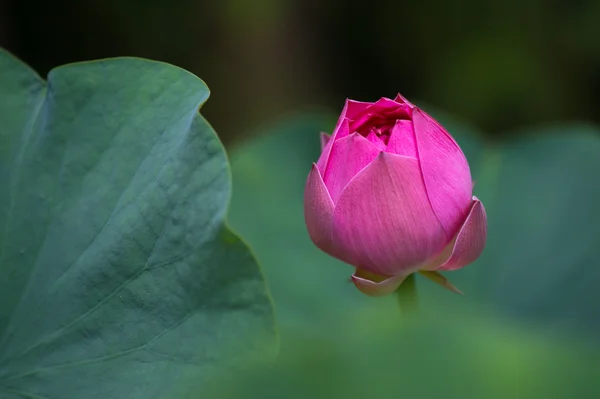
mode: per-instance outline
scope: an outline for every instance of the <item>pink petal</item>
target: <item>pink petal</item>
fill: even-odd
[[[332,138],[335,140],[340,139],[350,134],[349,127],[349,123],[354,119],[354,115],[360,112],[369,107],[373,103],[367,102],[360,102],[346,99],[344,106],[337,123],[332,134]]]
[[[352,120],[359,114],[372,105],[373,105],[373,102],[364,102],[347,99],[342,115],[345,118]]]
[[[410,157],[417,158],[417,153],[412,120],[401,119],[396,121],[396,125],[392,128],[389,140],[385,151],[393,154],[409,156]]]
[[[375,132],[371,131],[366,137],[372,144],[376,146],[379,151],[381,151],[385,150],[386,146],[386,144],[382,141],[381,137],[376,134]]]
[[[377,147],[364,137],[354,132],[353,134],[340,140],[334,142],[324,178],[325,184],[335,205],[342,191],[349,181],[359,172],[376,158],[380,151]]]
[[[475,197],[473,197],[473,204],[465,221],[454,239],[448,246],[451,250],[451,254],[442,261],[441,266],[438,266],[431,270],[455,270],[463,267],[475,261],[481,254],[485,245],[487,233],[487,222],[485,210],[482,203]]]
[[[388,121],[394,122],[395,119],[410,119],[410,109],[407,105],[398,103],[395,101],[388,98],[382,98],[364,110],[360,113],[357,113],[353,119],[353,121],[350,125],[350,129],[352,132],[361,130],[366,125],[372,123],[376,124]]]
[[[421,265],[433,256],[441,251],[447,242],[445,233],[429,203],[420,172],[417,159],[382,152],[373,162],[364,169],[346,186],[335,206],[332,229],[333,246],[338,258],[350,264],[377,274],[390,276],[409,273],[418,270]]]
[[[369,296],[383,296],[391,294],[397,289],[407,276],[406,274],[390,277],[384,277],[376,275],[360,269],[357,269],[355,273],[351,276],[352,281],[359,291]]]
[[[320,134],[321,146],[321,151],[323,151],[330,140],[332,136],[324,132],[321,132]]]
[[[403,96],[399,93],[398,93],[394,100],[394,101],[408,105],[411,109],[414,108],[415,108],[415,106]]]
[[[472,187],[471,177],[468,163],[461,149],[450,135],[435,121],[428,115],[416,107],[413,111],[413,123],[418,153],[422,172],[430,203],[440,222],[444,228],[448,238],[453,237],[466,217],[471,203]]]
[[[317,166],[322,176],[325,174],[325,173],[334,142],[339,139],[345,137],[349,136],[349,121],[346,119],[342,119],[340,125],[336,129],[329,140],[326,144],[317,162]]]
[[[304,195],[304,209],[305,221],[310,237],[317,247],[326,252],[331,254],[331,225],[334,206],[316,164],[313,163],[311,171],[308,177]]]
[[[377,114],[386,114],[384,115],[399,114],[408,117],[409,115],[403,104],[397,102],[391,99],[384,97],[382,97],[368,108],[367,110],[372,113]]]
[[[349,126],[351,121],[346,118],[342,120],[342,121],[332,134],[332,139],[334,140],[338,140],[348,136],[351,132],[350,130],[350,126]]]

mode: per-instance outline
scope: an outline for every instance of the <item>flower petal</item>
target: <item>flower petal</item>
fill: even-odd
[[[331,225],[334,206],[319,171],[318,167],[313,163],[311,171],[308,177],[304,195],[304,211],[305,221],[310,237],[317,247],[327,253],[331,253]]]
[[[473,197],[473,204],[467,217],[459,231],[447,248],[451,248],[451,252],[445,249],[445,253],[450,252],[450,256],[446,255],[443,259],[437,261],[437,267],[435,262],[426,269],[433,270],[455,270],[463,267],[475,261],[481,254],[485,245],[487,233],[487,222],[485,210],[482,203],[475,197]]]
[[[355,115],[349,129],[353,132],[362,130],[365,126],[370,124],[377,125],[388,122],[394,123],[396,119],[410,119],[410,109],[407,105],[399,103],[388,98],[382,98],[356,115]]]
[[[349,181],[359,172],[377,157],[380,151],[376,146],[364,137],[354,132],[353,134],[340,140],[336,140],[333,146],[329,159],[325,174],[323,179],[334,204],[336,203],[342,191]]]
[[[412,121],[403,119],[401,119],[396,121],[396,125],[392,128],[389,140],[385,151],[393,154],[409,156],[417,159],[417,151],[416,147]]]
[[[454,236],[467,215],[471,201],[472,189],[471,177],[468,163],[461,149],[448,132],[428,115],[416,107],[413,111],[413,123],[418,153],[423,177],[431,205],[445,230],[448,238]]]
[[[318,161],[317,160],[317,165],[322,176],[324,176],[330,156],[332,149],[333,143],[337,140],[341,138],[349,136],[349,122],[347,119],[343,119],[340,124],[333,133],[331,137],[323,149]]]
[[[373,103],[365,102],[361,102],[347,99],[345,103],[342,111],[334,129],[332,133],[332,138],[335,140],[340,139],[350,134],[349,127],[349,123],[354,119],[354,115],[369,107]]]
[[[338,258],[350,264],[380,275],[391,275],[406,274],[418,270],[421,265],[442,250],[447,241],[445,233],[429,203],[420,172],[417,159],[382,152],[375,160],[352,179],[341,194],[335,206],[332,229],[333,246]]]
[[[347,99],[345,105],[344,109],[342,112],[342,117],[352,120],[359,114],[372,105],[373,105],[373,102],[364,102]]]
[[[394,101],[408,105],[411,109],[414,108],[415,108],[415,106],[403,96],[399,93],[398,93],[394,100]]]
[[[373,145],[377,147],[379,151],[384,151],[386,147],[386,145],[383,141],[381,137],[377,135],[374,131],[371,131],[366,137]]]
[[[407,276],[403,274],[398,276],[388,277],[380,276],[361,269],[356,269],[356,272],[351,276],[352,281],[359,291],[369,296],[383,296],[391,294],[400,286]]]
[[[451,291],[460,295],[464,295],[465,294],[447,279],[447,278],[436,271],[421,270],[419,273],[437,284]]]
[[[321,151],[323,151],[330,140],[332,136],[324,132],[321,132],[320,134],[321,146]]]
[[[379,115],[384,115],[389,116],[393,115],[395,116],[398,114],[407,117],[409,116],[408,111],[402,104],[395,101],[389,98],[382,97],[368,108],[367,111],[374,114]]]

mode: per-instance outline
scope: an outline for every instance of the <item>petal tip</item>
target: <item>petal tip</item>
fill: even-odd
[[[459,269],[475,261],[482,253],[484,249],[487,237],[487,218],[484,206],[480,200],[473,196],[473,203],[467,217],[455,237],[449,245],[453,245],[450,256],[436,269],[448,271]]]
[[[398,93],[395,98],[394,101],[395,101],[399,103],[405,104],[411,108],[411,109],[418,108],[413,104],[406,98],[400,93]]]
[[[328,134],[324,132],[321,132],[320,135],[321,151],[323,151],[331,138],[331,135]]]
[[[459,295],[464,296],[464,293],[453,284],[444,276],[438,272],[434,271],[430,271],[422,270],[420,274],[443,287]]]

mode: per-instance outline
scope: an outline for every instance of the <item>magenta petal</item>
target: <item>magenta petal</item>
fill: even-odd
[[[452,252],[442,265],[436,268],[438,270],[455,270],[463,267],[475,261],[481,254],[485,245],[487,234],[487,220],[485,210],[483,204],[475,197],[473,197],[474,202],[466,219],[453,241],[448,245],[452,246]]]
[[[379,151],[384,151],[386,147],[386,144],[382,141],[381,137],[377,135],[374,131],[371,131],[366,137],[373,145],[377,147]]]
[[[403,96],[399,93],[398,93],[394,100],[394,101],[408,105],[411,109],[414,108],[415,108],[415,106]]]
[[[340,140],[335,141],[332,149],[324,178],[325,184],[335,205],[343,189],[352,178],[372,161],[376,158],[380,151],[376,146],[364,137],[354,132],[353,134]]]
[[[367,272],[366,274],[362,269],[357,269],[355,273],[351,276],[352,281],[359,291],[369,296],[383,296],[391,294],[400,286],[407,276],[403,274],[396,276],[384,278],[374,278]]]
[[[351,132],[350,131],[350,120],[346,118],[341,121],[341,122],[337,128],[336,126],[336,128],[332,134],[332,139],[334,140],[338,140],[348,136]]]
[[[333,246],[338,258],[350,264],[376,274],[389,276],[409,273],[418,270],[423,263],[442,250],[447,241],[445,233],[429,203],[416,159],[382,152],[378,157],[352,180],[345,188],[335,206],[332,229]]]
[[[372,102],[364,102],[347,99],[342,115],[345,118],[352,120],[359,114],[361,113],[373,104]]]
[[[330,140],[332,136],[324,132],[321,132],[320,135],[321,147],[321,151],[323,151]]]
[[[325,173],[327,165],[331,152],[334,141],[330,139],[325,145],[322,150],[321,154],[316,164],[322,176]],[[321,140],[321,144],[323,144],[322,138]]]
[[[400,119],[396,121],[395,125],[391,130],[389,140],[385,151],[393,154],[409,156],[417,159],[417,153],[413,128],[413,124],[411,120]]]
[[[331,153],[333,145],[336,140],[340,139],[349,135],[349,121],[346,119],[342,119],[340,124],[333,133],[331,137],[328,141],[323,149],[318,161],[317,162],[317,166],[322,176],[324,176]]]
[[[428,197],[432,207],[449,238],[454,236],[465,219],[471,203],[472,187],[471,177],[468,163],[462,151],[448,132],[428,115],[416,107],[413,111],[413,124],[419,158],[424,181],[427,189]]]
[[[410,109],[407,105],[398,103],[395,101],[388,98],[382,98],[361,112],[356,114],[350,126],[351,131],[359,131],[366,125],[372,123],[374,119],[383,121],[387,120],[402,119],[410,119]]]
[[[375,115],[380,115],[388,118],[401,119],[409,119],[411,115],[410,107],[406,104],[400,103],[394,100],[387,98],[382,98],[379,100],[368,109],[368,112],[372,113]]]
[[[310,236],[315,245],[327,253],[331,253],[331,225],[334,206],[326,188],[316,164],[313,163],[311,171],[307,180],[304,196],[304,208],[305,222]]]

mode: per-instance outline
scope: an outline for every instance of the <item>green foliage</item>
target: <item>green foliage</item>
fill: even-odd
[[[348,280],[353,268],[320,252],[310,241],[304,225],[302,195],[309,167],[319,156],[318,131],[331,131],[333,119],[326,115],[300,115],[273,127],[265,134],[237,149],[232,158],[234,181],[231,222],[257,250],[272,290],[282,334],[283,357],[275,370],[260,371],[239,388],[239,392],[255,391],[257,398],[277,398],[293,391],[299,397],[345,398],[350,397],[461,397],[479,398],[538,397],[593,397],[600,393],[598,337],[600,332],[600,270],[599,266],[600,208],[600,182],[596,175],[600,167],[600,137],[596,128],[585,126],[562,126],[529,132],[507,142],[487,142],[479,132],[441,113],[433,113],[452,132],[470,160],[476,195],[483,201],[488,215],[488,243],[482,257],[471,266],[446,274],[467,296],[455,295],[422,278],[418,281],[422,322],[402,321],[393,298],[369,298],[361,295]]]
[[[337,334],[310,338],[297,334],[288,335],[288,341],[293,342],[283,354],[275,368],[260,368],[234,384],[223,383],[219,394],[210,397],[278,399],[322,398],[327,399],[368,398],[408,398],[413,399],[448,398],[466,399],[547,398],[597,397],[600,392],[597,367],[598,352],[586,352],[581,346],[541,338],[534,334],[513,329],[491,320],[478,317],[464,317],[452,319],[441,313],[434,317],[410,321],[410,326],[402,326],[395,309],[380,310],[372,309],[368,312],[357,312]]]
[[[303,219],[303,192],[308,170],[319,154],[318,131],[330,131],[334,120],[327,114],[304,114],[283,122],[235,150],[233,162],[234,193],[230,215],[233,226],[247,237],[264,263],[282,332],[282,354],[273,368],[276,340],[271,306],[260,271],[250,251],[224,223],[231,187],[227,159],[215,133],[197,111],[208,97],[208,88],[192,74],[166,64],[128,58],[69,65],[52,70],[47,83],[6,52],[0,51],[0,398],[175,398],[179,397],[282,398],[426,398],[597,397],[600,393],[599,284],[600,190],[600,135],[592,126],[560,126],[523,133],[503,142],[487,142],[477,130],[440,112],[433,113],[454,134],[469,159],[478,196],[486,207],[489,225],[488,245],[481,258],[470,267],[446,274],[467,296],[455,295],[419,278],[420,320],[403,319],[393,298],[367,298],[348,281],[352,268],[318,251],[308,238]]]
[[[512,315],[552,330],[568,333],[586,333],[598,343],[600,335],[600,290],[600,224],[594,221],[600,220],[600,180],[596,177],[600,166],[600,131],[594,127],[582,125],[564,125],[522,132],[514,139],[488,146],[483,160],[475,166],[476,194],[482,199],[488,212],[489,234],[487,247],[479,261],[471,267],[456,272],[456,282],[472,293],[473,298],[492,303],[508,315]]]
[[[215,371],[235,371],[249,361],[273,359],[275,346],[271,306],[258,265],[245,244],[229,230],[224,221],[230,194],[230,177],[226,155],[212,128],[197,112],[210,93],[202,81],[184,70],[165,64],[140,59],[124,58],[62,66],[50,72],[47,83],[5,51],[0,50],[0,398],[172,398],[210,380]]]

